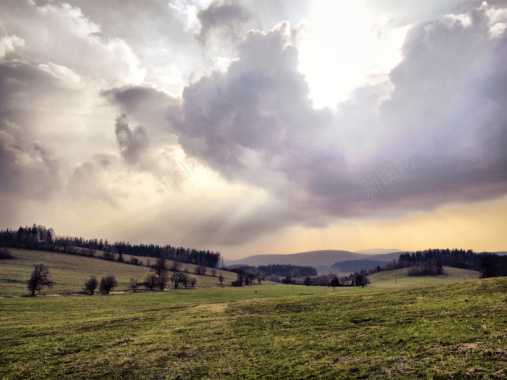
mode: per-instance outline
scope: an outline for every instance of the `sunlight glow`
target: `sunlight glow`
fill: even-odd
[[[320,1],[313,4],[308,22],[309,32],[302,41],[300,48],[300,70],[305,74],[310,86],[312,99],[316,107],[335,107],[337,103],[345,100],[351,91],[361,85],[387,79],[387,74],[401,59],[400,49],[402,45],[408,28],[400,28],[396,29],[390,24],[390,20],[375,17],[366,7],[364,1],[345,2],[341,1]]]

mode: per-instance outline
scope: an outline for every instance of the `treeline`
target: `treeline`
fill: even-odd
[[[266,267],[272,268],[279,265],[270,265],[266,266],[241,266],[228,269],[237,274],[237,280],[231,283],[232,286],[253,285],[256,280],[259,284],[264,280],[285,284],[313,286],[329,286],[333,287],[346,286],[365,286],[370,283],[365,271],[358,272],[345,276],[339,277],[335,274],[317,275],[317,271],[312,267],[301,267],[289,265],[281,265],[283,266],[297,268],[311,268],[315,270],[308,270],[307,276],[292,276],[293,271],[283,272],[286,276],[280,276],[272,272],[268,275],[259,269]]]
[[[300,277],[311,276],[317,276],[317,271],[314,267],[308,266],[302,266],[286,264],[271,264],[269,265],[252,266],[246,265],[239,265],[234,268],[229,268],[236,273],[239,267],[244,269],[242,270],[254,273],[261,271],[265,277],[274,276],[286,277],[288,276],[296,278]]]
[[[9,247],[40,250],[61,251],[68,253],[77,253],[76,248],[91,250],[102,251],[110,254],[106,257],[110,259],[118,254],[118,261],[123,261],[123,255],[131,255],[157,258],[162,257],[171,260],[214,268],[219,264],[221,256],[219,252],[215,252],[208,250],[200,250],[181,247],[174,247],[169,245],[163,246],[151,244],[147,245],[143,244],[138,245],[134,245],[127,242],[115,242],[111,244],[107,240],[99,239],[84,239],[80,237],[68,237],[57,236],[52,228],[48,229],[44,226],[34,224],[33,227],[20,227],[17,231],[8,229],[4,230],[0,230],[0,245]]]
[[[356,272],[347,276],[338,276],[332,273],[331,274],[315,276],[313,277],[307,276],[301,282],[301,279],[292,280],[292,283],[301,285],[312,286],[326,286],[336,288],[334,287],[349,286],[359,286],[363,287],[370,283],[366,271],[359,271],[361,272]],[[281,281],[284,283],[287,283],[288,279],[287,278]]]
[[[408,274],[412,276],[433,275],[438,275],[443,273],[443,266],[473,270],[481,272],[482,278],[507,276],[507,256],[501,256],[491,252],[474,253],[473,250],[453,249],[429,249],[424,251],[409,252],[401,253],[398,259],[386,264],[385,269],[378,266],[367,273],[374,273],[384,270],[388,270],[404,268],[410,268]]]

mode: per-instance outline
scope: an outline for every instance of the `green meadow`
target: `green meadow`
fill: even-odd
[[[387,271],[378,272],[368,276],[372,287],[383,288],[411,287],[416,286],[440,285],[475,279],[479,279],[481,275],[479,272],[471,270],[449,267],[444,267],[444,272],[442,275],[430,276],[418,276],[412,277],[407,275],[409,268],[405,268]]]
[[[405,286],[397,281],[405,278],[398,272],[395,286],[391,286],[392,278],[372,279],[372,284],[364,288],[343,287],[331,288],[264,284],[239,288],[217,287],[90,296],[75,295],[0,298],[0,377],[7,379],[55,378],[91,379],[354,379],[484,379],[506,379],[507,370],[507,278],[475,279],[450,283],[431,283],[440,279],[428,279],[428,283]],[[112,270],[125,281],[138,269],[142,275],[146,268],[74,256],[60,255],[61,263],[47,259],[55,281],[80,287],[92,268],[97,277]],[[64,278],[64,260],[93,260],[95,264],[81,264],[75,282]],[[4,280],[14,276],[15,260],[1,261],[0,274]],[[127,272],[117,273],[118,267],[99,269],[108,264],[120,265]],[[458,279],[464,273],[456,272]],[[388,271],[377,274],[387,276]]]

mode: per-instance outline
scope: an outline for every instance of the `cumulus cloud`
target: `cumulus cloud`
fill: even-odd
[[[221,37],[227,39],[231,38],[234,39],[241,37],[240,29],[250,17],[249,12],[236,1],[213,1],[210,6],[200,11],[197,15],[200,25],[200,30],[197,36],[198,41],[205,46],[212,33],[219,33]]]
[[[0,58],[4,58],[8,53],[13,52],[16,48],[25,46],[25,41],[21,38],[15,35],[10,35],[12,36],[7,35],[6,36],[1,27],[0,30]]]
[[[267,33],[249,32],[239,47],[239,56],[224,73],[216,72],[184,89],[182,106],[169,107],[168,117],[186,151],[204,160],[230,180],[238,180],[260,187],[285,204],[270,220],[279,220],[280,224],[297,223],[324,225],[329,218],[369,215],[380,212],[400,212],[437,206],[453,200],[469,201],[499,196],[507,190],[505,141],[507,137],[505,104],[507,93],[499,84],[505,82],[506,35],[491,34],[501,19],[494,7],[481,5],[451,22],[448,16],[414,25],[403,47],[403,60],[389,75],[390,82],[364,86],[354,92],[352,98],[338,107],[336,111],[314,109],[308,98],[308,84],[298,70],[297,50],[291,40],[291,28],[283,23]],[[257,230],[254,220],[263,218],[252,214],[250,219],[238,222],[236,229]],[[293,211],[296,206],[306,211],[297,213]],[[258,212],[268,216],[267,208]]]
[[[81,74],[110,85],[120,85],[126,83],[139,83],[144,79],[146,72],[139,59],[128,44],[120,38],[105,38],[101,34],[101,25],[92,21],[83,13],[81,9],[67,3],[51,2],[46,4],[27,1],[4,3],[10,17],[5,17],[3,21],[6,29],[23,39],[29,48],[24,51],[24,57],[36,62],[48,56],[53,64],[65,67],[70,67]]]
[[[181,141],[185,149],[220,168],[240,168],[251,167],[248,155],[253,154],[262,165],[278,165],[277,160],[311,148],[312,141],[304,142],[304,138],[312,135],[312,130],[324,129],[329,120],[329,113],[325,111],[315,111],[307,97],[308,88],[303,76],[297,70],[297,52],[289,42],[290,34],[289,25],[283,24],[276,29],[266,34],[259,32],[252,32],[248,34],[244,43],[240,47],[240,58],[229,66],[227,73],[215,73],[211,76],[202,79],[184,90],[182,107],[174,106],[169,108],[168,116],[174,127],[181,136]]]

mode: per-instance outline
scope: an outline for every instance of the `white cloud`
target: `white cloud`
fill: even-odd
[[[2,36],[0,40],[0,58],[4,58],[7,54],[14,51],[17,47],[21,47],[25,46],[25,41],[21,38],[15,35],[11,35],[13,36]]]

